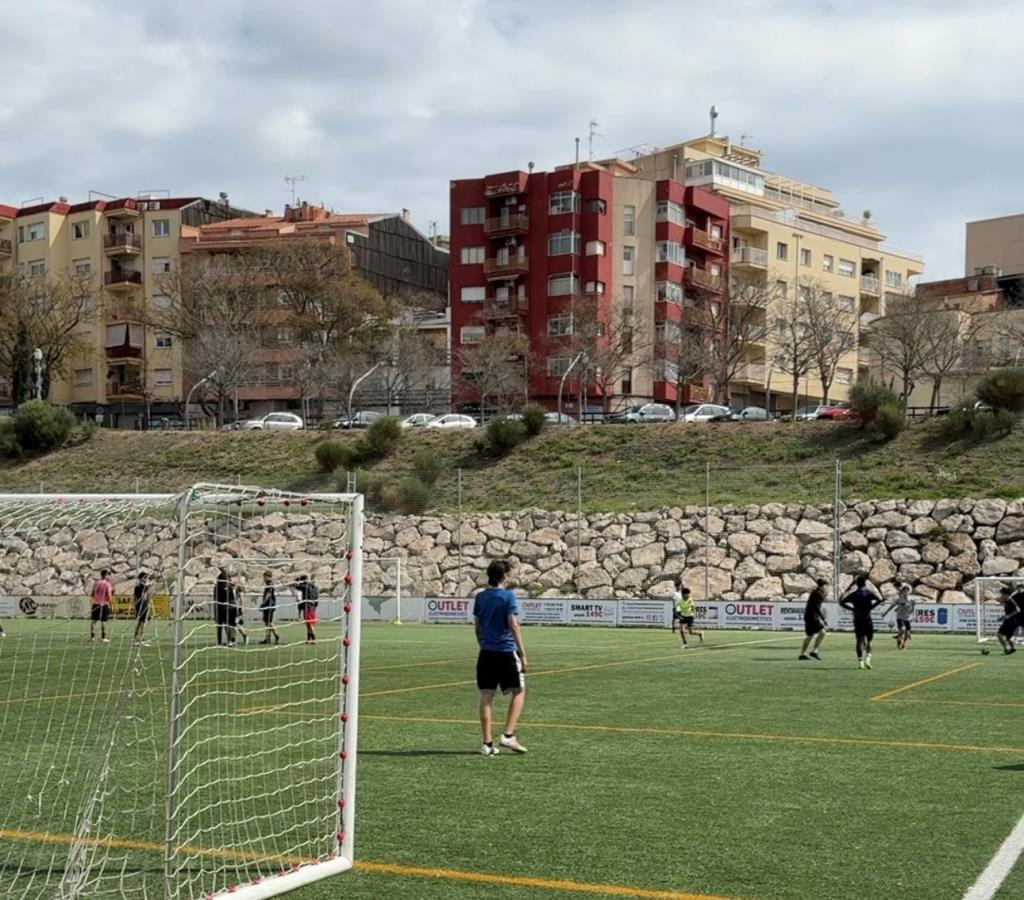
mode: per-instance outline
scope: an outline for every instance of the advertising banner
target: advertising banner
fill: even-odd
[[[917,603],[912,620],[912,631],[920,631],[947,632],[951,630],[953,617],[950,604],[924,603]],[[895,611],[886,617],[895,623]]]
[[[721,627],[728,628],[773,628],[775,603],[758,601],[737,601],[722,603],[721,622]]]
[[[804,630],[804,617],[805,603],[782,602],[774,604],[774,627],[781,630]]]
[[[570,600],[568,604],[568,624],[575,625],[609,626],[614,627],[617,623],[617,603],[613,601],[589,600]]]
[[[564,599],[519,599],[520,621],[525,624],[556,625],[565,625],[568,621],[568,607],[569,601]]]
[[[724,604],[717,601],[695,602],[696,622],[697,625],[709,627],[720,627],[721,608]]]
[[[424,612],[424,621],[431,623],[449,623],[466,624],[471,620],[472,612],[472,601],[468,599],[444,598],[428,598],[425,603]]]
[[[12,597],[4,595],[0,595],[0,619],[9,619],[14,618],[18,614],[17,610],[18,608],[16,599]]]
[[[971,604],[950,604],[952,626],[952,630],[959,632],[977,633],[977,613],[975,605]],[[1003,609],[998,603],[987,603],[983,605],[984,624],[983,633],[994,637],[1002,621]]]
[[[618,605],[619,616],[618,621],[619,627],[648,627],[667,628],[671,627],[672,617],[672,605],[671,601],[653,600],[619,600]]]

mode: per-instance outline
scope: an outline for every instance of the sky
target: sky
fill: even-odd
[[[90,189],[121,196],[165,188],[175,195],[227,193],[236,206],[280,211],[292,196],[285,175],[305,175],[297,196],[345,211],[411,211],[416,226],[448,232],[447,182],[536,164],[539,170],[572,160],[577,135],[585,150],[589,119],[598,120],[594,157],[624,155],[637,145],[664,146],[707,133],[709,105],[718,105],[718,132],[762,150],[766,169],[832,189],[849,215],[869,209],[891,245],[924,254],[929,279],[962,275],[965,221],[1024,212],[1020,147],[1024,145],[1024,4],[1017,2],[737,0],[722,4],[655,0],[566,2],[562,0],[394,0],[291,3],[239,0],[116,3],[105,0],[0,0],[6,80],[0,96],[0,201],[16,206],[33,198],[85,200]]]

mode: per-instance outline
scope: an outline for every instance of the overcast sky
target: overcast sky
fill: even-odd
[[[574,136],[586,137],[588,119],[600,122],[594,155],[607,156],[639,144],[665,145],[706,133],[710,103],[720,107],[719,131],[765,151],[765,168],[831,188],[851,215],[869,207],[892,245],[924,253],[930,278],[962,273],[964,222],[973,219],[1024,211],[1021,147],[1024,143],[1024,6],[1019,2],[732,0],[727,3],[526,0],[504,3],[481,0],[320,0],[304,3],[227,0],[117,3],[100,0],[0,0],[5,89],[0,94],[0,200],[16,206],[33,197],[86,199],[89,189],[122,195],[166,187],[176,194],[227,192],[235,204],[280,210],[289,197],[285,174],[306,174],[299,196],[347,211],[394,211],[407,206],[424,232],[435,219],[446,232],[448,181],[537,163],[539,169],[572,160]]]

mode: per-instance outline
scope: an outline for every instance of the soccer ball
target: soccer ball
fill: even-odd
[[[988,648],[982,648],[980,652],[981,652],[981,654],[985,656],[990,655],[990,649]]]

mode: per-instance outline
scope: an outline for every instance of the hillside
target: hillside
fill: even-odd
[[[946,445],[939,440],[935,423],[915,423],[889,445],[861,437],[853,425],[821,423],[760,423],[744,425],[693,425],[603,426],[550,429],[501,460],[482,459],[472,444],[478,433],[408,433],[395,455],[374,467],[374,479],[397,485],[411,473],[415,453],[426,446],[442,471],[429,505],[446,510],[456,509],[457,469],[462,469],[463,509],[576,508],[578,469],[582,470],[582,504],[587,511],[609,511],[704,503],[706,466],[711,465],[711,503],[780,501],[828,503],[833,495],[835,457],[842,461],[844,499],[1024,496],[1024,425],[1007,438],[977,446]],[[0,465],[0,491],[63,492],[175,492],[197,481],[242,482],[282,488],[321,490],[336,486],[338,478],[318,474],[313,452],[326,433],[150,433],[99,431],[89,441],[35,460]]]

